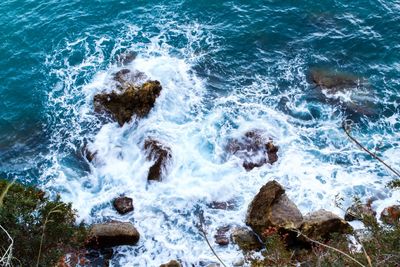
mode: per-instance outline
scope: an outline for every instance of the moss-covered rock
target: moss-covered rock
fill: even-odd
[[[160,94],[162,87],[158,81],[148,81],[139,86],[132,84],[125,84],[121,92],[112,91],[111,93],[101,93],[94,96],[94,107],[96,112],[106,112],[111,114],[112,116],[119,124],[121,126],[125,123],[130,121],[133,115],[135,115],[140,118],[146,116],[154,106],[156,99]]]
[[[75,225],[76,215],[70,204],[65,203],[61,201],[59,195],[54,199],[50,199],[44,192],[36,188],[15,183],[11,185],[8,181],[0,180],[0,197],[4,192],[4,197],[0,204],[0,224],[8,233],[14,241],[12,259],[12,266],[35,266],[38,260],[40,266],[54,266],[61,257],[63,255],[72,248],[77,248],[81,247],[86,237],[87,231],[85,225]],[[4,253],[10,243],[10,241],[5,231],[0,229],[0,253]]]

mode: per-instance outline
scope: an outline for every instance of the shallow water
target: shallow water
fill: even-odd
[[[16,178],[25,183],[34,183],[54,194],[59,193],[78,210],[79,218],[90,223],[112,219],[132,221],[142,235],[138,247],[118,247],[112,266],[155,266],[173,259],[197,266],[215,259],[202,238],[197,227],[199,210],[204,210],[210,240],[218,226],[229,224],[243,225],[248,205],[261,186],[272,179],[278,180],[303,213],[322,208],[344,215],[335,204],[336,195],[344,198],[343,204],[346,208],[355,196],[365,200],[371,197],[377,198],[373,205],[379,213],[385,205],[397,203],[400,193],[388,191],[384,185],[394,178],[391,173],[349,141],[341,127],[342,121],[349,117],[355,121],[352,132],[357,139],[395,168],[400,169],[399,103],[400,69],[400,2],[396,1],[313,1],[232,1],[221,3],[214,1],[95,1],[5,1],[0,2],[0,33],[3,41],[0,45],[0,73],[3,78],[0,84],[0,175],[10,179]],[[92,99],[95,93],[113,89],[112,74],[123,68],[142,71],[150,78],[159,80],[164,88],[149,116],[120,127],[108,118],[94,115]],[[308,73],[313,67],[348,73],[367,79],[366,93],[354,96],[373,102],[374,113],[370,116],[349,113],[341,108],[351,95],[336,95],[334,103],[322,101],[315,87],[309,83]],[[240,137],[250,129],[260,129],[279,146],[278,162],[248,172],[242,167],[240,159],[227,155],[225,148],[230,139]],[[173,156],[163,182],[148,184],[146,178],[151,162],[146,161],[142,143],[150,136],[170,146]],[[113,210],[110,200],[122,193],[132,197],[136,211],[122,217]],[[216,247],[218,254],[229,264],[242,256],[236,245],[225,247]],[[237,206],[233,211],[213,210],[207,207],[207,202],[236,200]],[[118,65],[117,57],[127,51],[135,51],[139,56],[127,66]],[[81,154],[85,146],[97,153],[97,161],[90,165]]]

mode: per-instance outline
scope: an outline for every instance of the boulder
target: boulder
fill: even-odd
[[[179,262],[175,260],[172,260],[167,263],[159,265],[161,266],[159,267],[180,267],[182,266]]]
[[[376,213],[372,208],[370,203],[366,203],[368,204],[355,204],[349,207],[346,211],[344,218],[346,221],[361,220],[368,217],[373,218],[376,216]]]
[[[267,163],[272,164],[278,160],[277,151],[278,153],[278,147],[273,144],[272,140],[266,138],[262,135],[260,130],[252,130],[245,133],[243,138],[239,139],[231,140],[228,145],[227,149],[229,153],[234,155],[238,157],[243,160],[243,166],[247,171],[251,170],[256,167],[260,167]]]
[[[394,205],[392,206],[386,207],[381,213],[380,218],[384,223],[392,225],[399,224],[400,222],[400,205]]]
[[[249,206],[246,219],[246,224],[252,228],[254,232],[263,237],[263,232],[269,228],[275,228],[280,231],[285,230],[296,229],[301,225],[303,217],[301,213],[293,202],[289,199],[285,193],[285,191],[279,183],[275,181],[270,181],[262,187]]]
[[[215,243],[221,246],[225,246],[229,244],[229,238],[227,237],[227,233],[230,229],[230,226],[223,226],[218,228],[216,234],[214,235],[215,241]]]
[[[119,213],[123,215],[134,210],[133,204],[132,202],[132,198],[126,197],[121,196],[114,199],[113,204],[114,207],[118,212]]]
[[[263,245],[261,241],[254,232],[249,229],[245,227],[237,227],[232,230],[232,234],[231,235],[232,241],[240,247],[243,251],[258,250],[262,249]]]
[[[158,81],[148,81],[139,86],[133,84],[123,85],[122,92],[118,93],[114,91],[110,93],[101,93],[94,96],[94,107],[96,112],[106,112],[111,114],[112,116],[119,124],[121,126],[125,123],[130,121],[133,115],[135,115],[140,118],[146,116],[154,106],[156,99],[160,94],[162,87]]]
[[[317,211],[310,213],[305,216],[302,224],[300,228],[301,233],[310,238],[315,239],[325,239],[325,240],[329,239],[332,233],[338,233],[342,234],[345,233],[349,233],[352,231],[352,227],[347,222],[331,212],[322,209]]]
[[[91,227],[86,244],[87,247],[92,248],[99,249],[122,245],[135,245],[139,241],[140,235],[136,228],[134,227],[132,223],[126,222],[122,222],[115,221],[107,223],[96,224]]]
[[[145,140],[144,148],[147,154],[147,160],[154,161],[154,164],[150,167],[147,179],[150,181],[161,181],[163,173],[166,169],[167,162],[172,158],[170,149],[157,141],[152,139]]]

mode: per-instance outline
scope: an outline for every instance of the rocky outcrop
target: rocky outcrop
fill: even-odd
[[[160,267],[180,267],[182,266],[179,262],[175,260],[172,260],[167,263],[160,265]]]
[[[172,158],[171,150],[167,147],[157,141],[152,139],[145,140],[144,148],[147,154],[147,160],[154,161],[154,164],[150,167],[147,179],[150,181],[161,181],[163,174],[166,170],[166,166],[168,161]]]
[[[392,206],[386,207],[381,213],[380,218],[384,223],[392,225],[399,224],[400,222],[400,205],[394,205]]]
[[[112,116],[119,124],[121,126],[125,123],[130,121],[133,115],[135,115],[140,118],[146,116],[154,106],[156,99],[160,94],[162,87],[158,81],[148,81],[139,86],[130,83],[124,84],[121,88],[121,92],[112,91],[111,93],[101,93],[94,96],[94,107],[96,112],[106,112],[112,115]],[[127,73],[123,73],[122,75]]]
[[[322,209],[317,211],[310,213],[305,216],[302,224],[300,228],[301,233],[310,238],[315,239],[329,239],[332,233],[350,233],[352,230],[351,226],[345,221],[336,215],[331,212]]]
[[[272,227],[279,229],[296,229],[301,225],[303,217],[301,213],[293,202],[287,197],[283,188],[277,181],[271,181],[262,187],[249,206],[246,219],[246,224],[252,228],[260,237],[265,230]]]
[[[273,144],[272,140],[265,138],[260,130],[253,130],[245,133],[243,138],[231,140],[228,145],[227,149],[229,153],[234,155],[238,157],[243,160],[243,166],[247,171],[251,170],[256,167],[260,167],[266,163],[272,164],[278,160],[277,151],[278,153],[278,147]]]
[[[134,61],[139,53],[132,51],[127,51],[117,56],[117,62],[123,65],[126,65]]]
[[[218,228],[216,234],[214,235],[215,241],[215,243],[221,246],[225,246],[229,244],[229,239],[227,235],[228,231],[230,230],[230,226],[223,226]]]
[[[329,93],[335,93],[342,90],[349,89],[353,89],[358,87],[366,82],[364,79],[347,73],[335,72],[327,70],[321,69],[310,69],[310,79],[315,85],[324,89],[327,89]]]
[[[126,197],[121,196],[114,199],[113,204],[114,208],[118,211],[117,212],[123,215],[134,210],[133,204],[132,202],[132,198]]]
[[[355,204],[349,207],[346,211],[344,218],[346,221],[361,220],[368,217],[373,218],[376,216],[376,212],[372,209],[371,204],[372,203],[369,203],[365,204]]]
[[[261,241],[254,232],[249,229],[245,227],[237,227],[232,230],[232,234],[231,235],[232,241],[240,247],[243,251],[258,250],[262,249],[263,245]]]
[[[134,245],[140,240],[140,235],[136,228],[131,223],[127,222],[120,222],[115,221],[111,222],[93,225],[90,230],[88,239],[86,242],[86,246],[90,248],[100,249],[105,248],[122,245]]]

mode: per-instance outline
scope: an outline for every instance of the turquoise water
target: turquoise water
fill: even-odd
[[[200,1],[17,1],[5,0],[0,3],[0,75],[0,176],[39,185],[73,203],[82,218],[90,222],[118,218],[108,203],[116,194],[126,193],[134,196],[135,214],[123,219],[135,221],[144,237],[139,249],[122,248],[114,261],[114,265],[153,266],[177,257],[194,264],[202,259],[209,260],[212,256],[197,235],[194,225],[195,218],[188,215],[194,206],[209,201],[237,198],[241,204],[235,212],[208,211],[211,232],[220,224],[233,222],[243,224],[247,205],[262,184],[271,179],[277,179],[288,188],[288,193],[304,213],[321,207],[340,212],[331,201],[337,193],[343,195],[348,204],[354,194],[363,198],[378,197],[375,207],[379,209],[398,198],[398,194],[387,191],[383,186],[393,178],[389,172],[362,152],[347,139],[339,125],[344,118],[354,119],[353,134],[365,145],[376,152],[395,168],[399,169],[400,121],[399,99],[400,81],[400,1]],[[119,128],[108,119],[93,113],[92,98],[95,93],[112,88],[112,74],[124,66],[117,64],[117,57],[127,51],[136,51],[139,57],[127,67],[145,72],[148,77],[160,80],[164,88],[156,106],[148,118]],[[307,76],[313,67],[348,73],[367,79],[367,95],[361,95],[372,103],[373,111],[371,115],[352,114],[336,105],[322,101]],[[223,149],[228,139],[253,128],[265,130],[280,147],[280,162],[245,173],[235,158],[228,158]],[[141,150],[142,141],[150,135],[169,144],[175,156],[169,173],[162,185],[146,187],[145,177],[148,166]],[[82,150],[86,145],[99,152],[100,163],[90,164],[82,157]],[[237,247],[232,245],[220,251],[222,256],[237,257]],[[192,251],[187,251],[184,240],[190,240],[195,247]],[[161,237],[155,242],[154,235],[160,236],[160,232],[168,233],[169,237]],[[160,225],[159,230],[152,228],[149,224]]]

